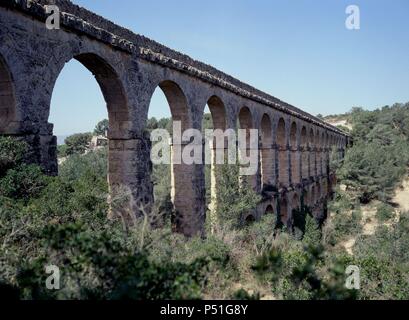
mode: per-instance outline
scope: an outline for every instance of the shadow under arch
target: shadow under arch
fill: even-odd
[[[274,209],[272,205],[268,205],[265,210],[265,213],[263,214],[267,215],[274,214]]]
[[[213,123],[213,129],[218,129],[225,130],[227,127],[227,121],[226,108],[221,98],[220,99],[217,95],[213,95],[208,99],[207,104],[209,108],[211,115]]]
[[[294,120],[291,125],[290,132],[290,139],[291,153],[290,157],[291,161],[291,181],[293,185],[299,184],[301,181],[301,175],[300,171],[301,169],[301,165],[299,156],[298,152],[299,150],[297,132],[297,124]]]
[[[308,145],[308,141],[307,130],[305,126],[303,126],[301,130],[301,139],[300,143],[301,149],[301,179],[308,179],[309,177],[309,158]]]
[[[274,176],[274,167],[273,162],[274,160],[273,143],[272,122],[270,117],[268,114],[264,114],[262,118],[260,126],[261,132],[261,148],[260,153],[261,167],[262,187],[262,191],[274,191],[274,183],[275,185]]]
[[[240,129],[244,129],[248,131],[253,128],[254,128],[254,122],[253,116],[250,110],[247,106],[244,106],[240,108],[238,115],[238,124],[240,128]]]
[[[254,128],[254,120],[253,115],[250,109],[246,106],[242,106],[239,111],[237,120],[239,129],[245,130],[246,150],[243,152],[239,147],[238,153],[239,157],[239,161],[243,159],[244,152],[246,157],[250,157],[252,152],[251,147],[251,135],[250,131]],[[258,169],[256,174],[248,175],[240,175],[240,181],[241,187],[249,186],[255,191],[259,190]],[[239,132],[238,137],[239,145],[240,147],[240,139],[244,137]],[[257,154],[257,167],[258,165],[258,160],[259,154]],[[248,167],[249,164],[241,166],[244,167]]]
[[[308,140],[310,152],[309,153],[309,176],[312,177],[316,176],[316,160],[315,141],[315,136],[313,128],[310,128]]]
[[[182,133],[186,130],[191,128],[190,114],[187,99],[182,89],[176,82],[169,80],[165,80],[160,82],[158,86],[163,92],[168,102],[169,107],[171,112],[172,121],[180,121],[181,125]]]
[[[276,140],[278,156],[278,168],[279,188],[286,187],[289,185],[289,156],[287,146],[286,124],[284,118],[281,117],[278,122],[276,136]]]
[[[289,216],[288,207],[287,195],[286,194],[282,194],[280,197],[279,202],[279,224],[284,226],[287,225],[288,220]]]

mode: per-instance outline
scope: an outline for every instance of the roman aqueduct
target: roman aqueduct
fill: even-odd
[[[317,216],[321,214],[335,182],[335,177],[329,166],[331,150],[335,150],[338,158],[342,158],[350,139],[345,133],[307,113],[239,81],[209,66],[114,24],[109,21],[66,0],[0,0],[0,134],[15,136],[28,142],[30,149],[26,159],[41,165],[49,174],[57,174],[56,138],[53,134],[53,125],[48,122],[51,98],[56,80],[65,64],[75,58],[94,74],[106,101],[109,118],[109,138],[108,179],[111,190],[120,185],[128,187],[135,201],[135,212],[141,206],[148,208],[153,204],[152,166],[150,155],[151,142],[145,131],[151,97],[157,87],[163,91],[168,101],[173,119],[181,121],[182,129],[193,128],[201,130],[205,106],[209,105],[215,129],[236,128],[237,123],[243,128],[259,128],[260,162],[258,173],[251,178],[253,188],[263,196],[262,204],[247,219],[257,219],[265,213],[274,212],[285,223],[291,226],[293,210],[305,204],[312,208]],[[173,164],[172,169],[172,202],[177,215],[175,231],[191,236],[203,232],[206,217],[204,183],[204,165]],[[48,15],[45,7],[54,3],[59,6],[61,29],[48,31],[45,24]],[[212,167],[212,190],[217,207],[217,175]]]

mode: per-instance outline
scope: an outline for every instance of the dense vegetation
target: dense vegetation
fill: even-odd
[[[37,166],[24,164],[23,157],[26,145],[11,138],[0,137],[0,290],[5,296],[26,299],[183,299],[220,298],[258,299],[262,298],[297,299],[409,299],[409,214],[395,210],[391,201],[393,191],[405,175],[409,161],[409,105],[397,105],[370,112],[355,108],[346,116],[353,126],[354,145],[348,151],[343,163],[337,163],[340,182],[345,188],[338,188],[334,201],[329,204],[330,218],[322,228],[306,213],[305,233],[300,237],[276,228],[276,217],[270,214],[250,225],[243,224],[241,215],[254,208],[259,199],[253,192],[239,189],[236,166],[223,166],[218,173],[223,178],[220,192],[224,201],[218,212],[220,226],[211,233],[208,225],[208,238],[188,240],[171,232],[170,221],[171,211],[169,183],[170,179],[170,166],[155,166],[153,176],[156,205],[153,213],[155,222],[160,217],[162,224],[146,224],[142,221],[129,230],[124,230],[120,219],[107,219],[107,204],[108,188],[106,180],[106,149],[83,155],[84,135],[71,138],[69,155],[60,167],[59,177],[46,177]],[[382,224],[371,236],[363,233],[362,205],[372,200],[379,201],[377,218]],[[55,265],[61,268],[61,290],[52,291],[45,288],[45,265]],[[345,268],[350,265],[359,266],[361,271],[361,290],[349,290],[345,288]],[[150,119],[147,129],[170,128],[170,119]],[[353,236],[355,240],[353,254],[348,254],[342,244]],[[205,127],[211,127],[210,116],[205,118]],[[97,131],[101,133],[106,129],[102,122]],[[209,186],[209,167],[205,174]]]

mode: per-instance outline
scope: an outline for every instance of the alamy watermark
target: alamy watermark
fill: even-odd
[[[345,272],[345,273],[347,276],[345,286],[347,289],[354,290],[360,290],[361,286],[360,281],[360,269],[359,267],[354,265],[349,265],[351,266],[348,266]]]
[[[48,273],[49,275],[46,280],[46,288],[49,290],[59,290],[60,288],[60,268],[54,265],[49,265],[45,267],[45,271],[47,275]]]
[[[360,20],[360,10],[359,6],[355,5],[349,5],[346,9],[345,13],[348,15],[348,16],[345,22],[345,27],[349,30],[360,30],[360,25],[361,27]]]
[[[151,155],[151,160],[153,164],[185,164],[189,165],[200,164],[215,164],[219,165],[226,164],[240,164],[240,175],[244,176],[249,175],[254,175],[257,173],[259,161],[259,131],[256,129],[240,129],[236,130],[232,129],[223,130],[219,129],[208,129],[203,133],[196,129],[188,129],[182,132],[182,123],[179,121],[173,121],[173,135],[164,129],[156,129],[151,132],[151,140],[152,144]]]
[[[360,30],[361,25],[360,20],[361,22],[360,7],[357,5],[353,5],[347,5],[345,12],[348,15],[345,21],[345,27],[349,30]],[[46,13],[49,15],[46,20],[46,28],[49,30],[56,30],[60,29],[60,8],[56,5],[45,5]],[[31,1],[27,1],[27,8],[31,7],[32,3]]]
[[[49,30],[59,30],[60,28],[60,9],[57,5],[53,4],[49,4],[51,5],[45,5],[44,7],[47,15],[48,15],[45,22],[46,28]],[[33,1],[31,0],[27,0],[26,4],[27,8],[31,8]]]

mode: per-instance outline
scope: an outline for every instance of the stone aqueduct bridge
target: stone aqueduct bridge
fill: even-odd
[[[209,66],[114,24],[109,21],[66,0],[52,1],[60,7],[61,30],[47,30],[45,23],[47,16],[45,5],[52,4],[50,0],[0,0],[0,134],[18,136],[30,145],[28,159],[39,164],[51,174],[57,174],[56,139],[53,135],[53,125],[48,122],[51,98],[55,82],[65,64],[75,58],[93,73],[106,100],[109,118],[109,183],[112,192],[118,185],[126,186],[133,196],[133,205],[130,211],[136,214],[141,207],[149,209],[154,201],[151,177],[150,142],[145,130],[151,97],[157,87],[161,88],[167,98],[173,119],[182,121],[182,128],[201,129],[205,105],[209,105],[215,129],[236,128],[237,122],[243,128],[258,128],[260,135],[260,171],[252,179],[252,186],[264,196],[262,202],[249,219],[258,218],[267,212],[274,212],[291,227],[293,210],[305,205],[311,206],[318,217],[323,211],[326,199],[331,192],[335,178],[329,167],[330,150],[335,150],[341,158],[350,139],[346,134],[297,108],[241,82]],[[172,199],[176,213],[175,230],[189,236],[202,232],[206,215],[205,202],[204,165],[173,164],[172,169]],[[217,177],[213,170],[212,178],[213,192],[217,200]]]

